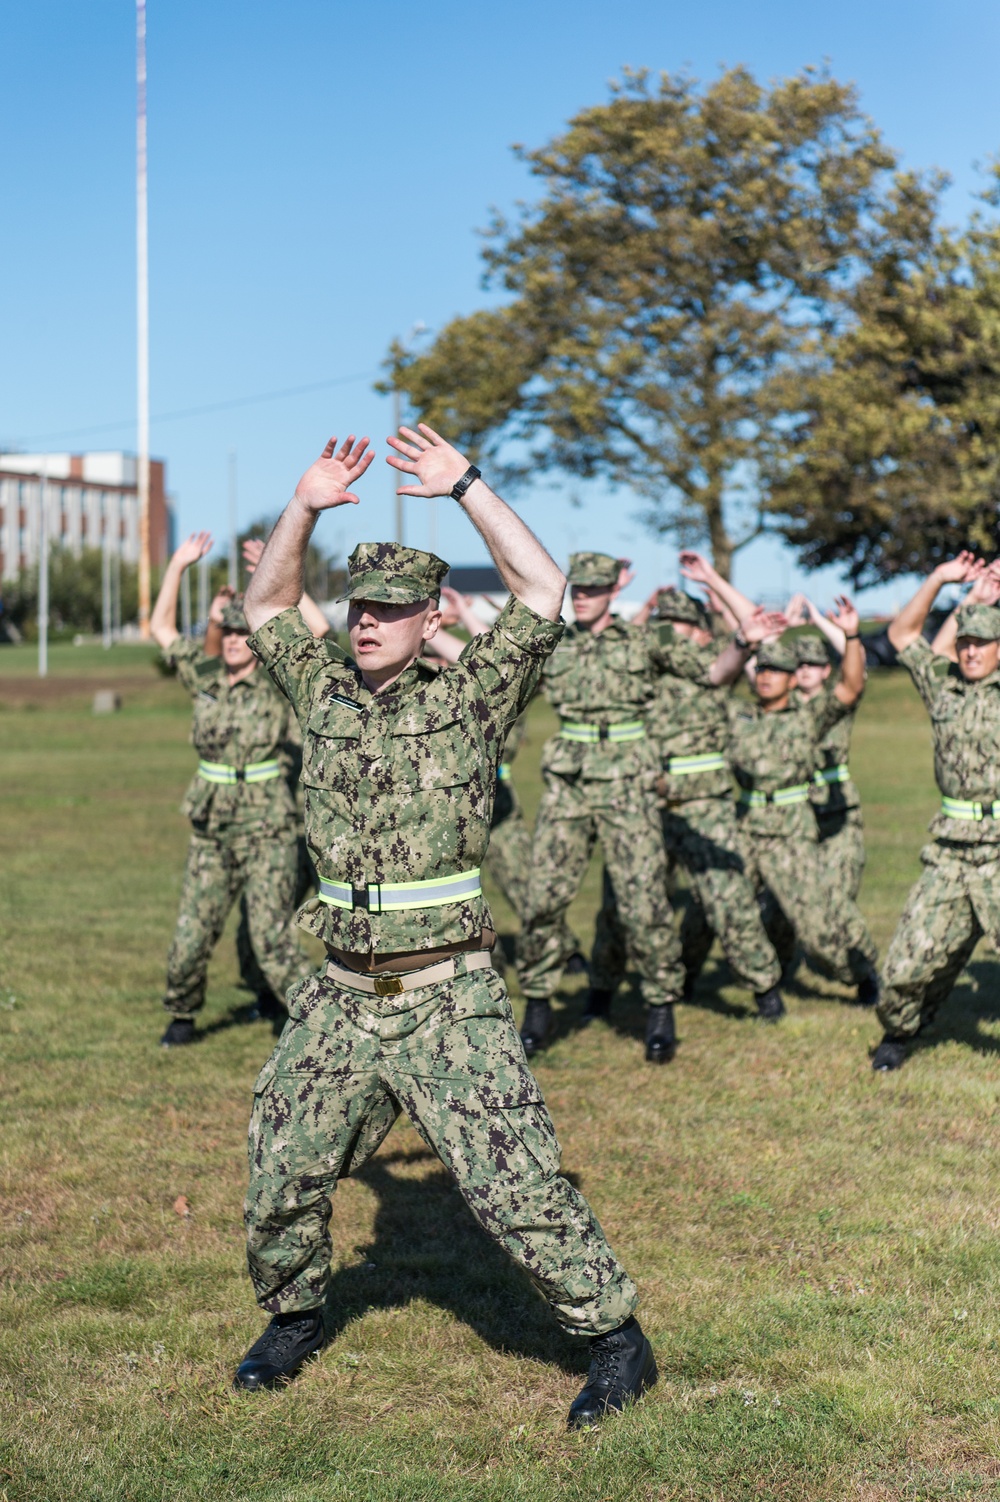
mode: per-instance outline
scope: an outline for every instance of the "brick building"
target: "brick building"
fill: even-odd
[[[82,454],[0,454],[0,580],[12,579],[38,561],[40,526],[40,494],[44,475],[50,543],[68,548],[75,554],[88,547],[102,548],[106,531],[112,552],[128,563],[139,562],[139,511],[136,457],[119,451]],[[163,460],[150,460],[150,561],[154,570],[166,564],[174,545],[174,511],[165,490],[165,466]]]

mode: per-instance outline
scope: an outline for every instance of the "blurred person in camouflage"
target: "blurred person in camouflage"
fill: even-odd
[[[943,802],[930,827],[932,838],[920,853],[924,870],[909,895],[886,954],[878,1015],[885,1031],[871,1062],[878,1072],[899,1069],[917,1038],[949,995],[981,936],[1000,948],[1000,612],[997,569],[966,551],[935,569],[889,627],[889,638],[931,715],[935,776]],[[922,629],[939,590],[947,584],[973,584],[968,601],[946,622],[935,643],[942,655],[923,638]]]
[[[684,968],[667,889],[667,864],[654,784],[661,768],[646,723],[663,674],[688,680],[703,690],[735,679],[756,642],[785,622],[756,611],[745,622],[746,637],[737,637],[717,652],[707,654],[669,628],[634,627],[611,612],[627,565],[610,555],[588,552],[572,555],[569,576],[575,620],[543,668],[542,687],[561,720],[560,731],[545,744],[542,761],[544,789],[533,840],[527,918],[518,948],[518,975],[527,1003],[521,1037],[529,1057],[545,1045],[551,1029],[551,999],[560,982],[563,964],[559,935],[565,912],[580,886],[595,843],[600,842],[626,949],[638,972],[647,1013],[645,1045],[646,1061],[661,1064],[672,1058],[676,1041],[673,1007],[684,991]],[[611,986],[591,985],[583,1022],[608,1014]]]
[[[765,931],[740,844],[729,758],[728,687],[671,674],[660,677],[647,717],[647,729],[661,769],[656,783],[666,852],[687,875],[690,904],[681,927],[685,1001],[692,998],[695,978],[702,965],[701,936],[706,926],[717,935],[735,978],[753,992],[761,1016],[781,1015],[783,1004],[778,985],[782,966]],[[712,619],[703,603],[678,588],[660,588],[634,620],[641,625],[654,608],[661,641],[678,634],[702,657],[705,673],[718,652]],[[597,923],[592,961],[593,984],[608,994],[619,982],[625,961],[625,944],[608,883]],[[696,552],[680,554],[685,576],[708,587],[728,605],[737,628],[754,614],[756,606],[726,581]]]
[[[858,1006],[874,1006],[878,999],[875,945],[859,910],[850,896],[831,887],[819,851],[817,829],[809,798],[820,743],[832,726],[856,705],[864,690],[864,658],[860,643],[857,612],[847,599],[841,599],[835,621],[846,634],[841,678],[831,692],[804,704],[793,699],[798,659],[793,639],[787,636],[762,644],[756,655],[753,703],[732,700],[730,753],[737,784],[741,842],[761,897],[764,922],[784,968],[791,966],[797,941],[819,970],[854,989]],[[775,1021],[782,1013],[775,1009],[767,1018]],[[711,936],[702,945],[706,957]]]
[[[249,630],[242,608],[231,600],[221,609],[221,656],[207,657],[200,644],[182,637],[176,627],[177,600],[183,572],[208,552],[212,538],[198,532],[180,546],[168,564],[150,622],[151,633],[192,698],[194,711],[191,740],[201,760],[182,807],[192,825],[175,936],[168,955],[164,1005],[171,1019],[161,1041],[166,1048],[187,1045],[195,1040],[194,1016],[203,1007],[208,963],[232,906],[242,892],[247,898],[250,935],[254,953],[272,991],[279,998],[311,969],[295,938],[293,920],[297,863],[297,817],[288,779],[289,706],[259,666],[247,642]]]
[[[532,534],[455,449],[422,424],[391,439],[390,464],[418,482],[399,487],[404,496],[452,496],[480,532],[511,596],[494,626],[471,640],[456,664],[437,672],[420,655],[440,623],[439,590],[447,565],[435,555],[389,543],[359,543],[350,558],[348,657],[316,642],[298,612],[303,558],[320,512],[359,500],[351,490],[374,458],[366,439],[331,442],[302,478],[272,535],[246,595],[252,646],[293,705],[302,726],[307,837],[320,875],[320,896],[305,906],[299,921],[328,947],[328,967],[289,994],[290,1023],[256,1084],[249,1143],[250,1179],[246,1205],[249,1265],[259,1304],[273,1319],[239,1366],[235,1386],[254,1390],[280,1384],[326,1343],[322,1306],[329,1286],[331,1200],[338,1178],[356,1170],[377,1150],[402,1108],[451,1173],[478,1221],[530,1274],[567,1330],[592,1337],[592,1360],[587,1382],[569,1412],[571,1426],[589,1425],[636,1398],[657,1378],[652,1350],[635,1319],[636,1289],[613,1255],[586,1201],[559,1171],[559,1147],[536,1080],[527,1067],[502,981],[491,965],[492,921],[480,884],[501,757],[509,731],[534,690],[542,665],[562,634],[563,575]]]

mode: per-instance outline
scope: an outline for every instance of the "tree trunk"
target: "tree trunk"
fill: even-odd
[[[721,483],[713,480],[704,492],[703,505],[714,567],[725,580],[729,581],[731,577],[733,551],[733,543],[726,527],[723,512]]]

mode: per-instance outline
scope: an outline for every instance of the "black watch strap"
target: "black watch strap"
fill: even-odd
[[[450,493],[452,499],[461,500],[474,481],[481,477],[481,471],[474,465],[470,465],[468,469],[456,483]]]

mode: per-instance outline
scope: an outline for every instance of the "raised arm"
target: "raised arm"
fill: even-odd
[[[985,564],[970,551],[964,550],[954,558],[937,566],[888,627],[888,638],[893,647],[900,652],[917,640],[921,634],[928,614],[940,589],[948,583],[974,582],[985,571]]]
[[[767,638],[780,635],[788,626],[787,618],[781,612],[768,612],[756,606],[750,615],[743,620],[738,631],[714,661],[709,672],[709,681],[716,686],[733,683],[746,664],[750,654],[759,643]]]
[[[684,550],[679,554],[680,570],[683,577],[705,586],[714,593],[733,614],[740,624],[756,610],[755,604],[733,586],[729,581],[725,580],[703,556],[694,551]]]
[[[656,610],[660,588],[657,587],[630,620],[632,625],[645,625]]]
[[[331,438],[319,458],[303,475],[269,539],[248,587],[244,604],[247,620],[253,632],[286,609],[298,605],[303,593],[305,555],[317,519],[321,511],[345,504],[358,504],[359,498],[350,488],[367,470],[374,457],[366,437],[356,441],[351,434],[338,450],[336,438]]]
[[[566,585],[565,576],[519,516],[486,485],[482,478],[474,479],[458,503],[482,537],[507,590],[539,616],[553,621],[559,619]],[[428,498],[449,495],[470,467],[467,459],[423,422],[415,429],[400,427],[400,436],[387,439],[396,454],[386,457],[389,464],[405,474],[414,475],[420,483],[399,487],[397,494]]]
[[[842,658],[840,677],[833,691],[834,696],[846,707],[853,707],[861,697],[865,683],[865,658],[860,639],[860,624],[858,612],[847,597],[837,597],[837,612],[832,617],[832,621],[843,633],[845,641]]]
[[[1000,561],[995,560],[976,580],[962,604],[977,604],[996,605],[1000,600]],[[937,655],[946,657],[954,663],[958,660],[956,647],[959,604],[951,611],[931,643],[932,651]]]
[[[177,604],[181,578],[186,569],[206,554],[212,545],[211,535],[205,531],[192,534],[179,546],[167,565],[150,621],[151,634],[162,650],[167,652],[180,635],[176,624]]]
[[[304,591],[298,603],[298,607],[308,627],[316,638],[321,638],[327,635],[331,628],[329,621],[309,594]],[[257,538],[247,538],[242,545],[242,550],[245,570],[248,576],[252,576],[260,562],[265,546],[264,540]]]

